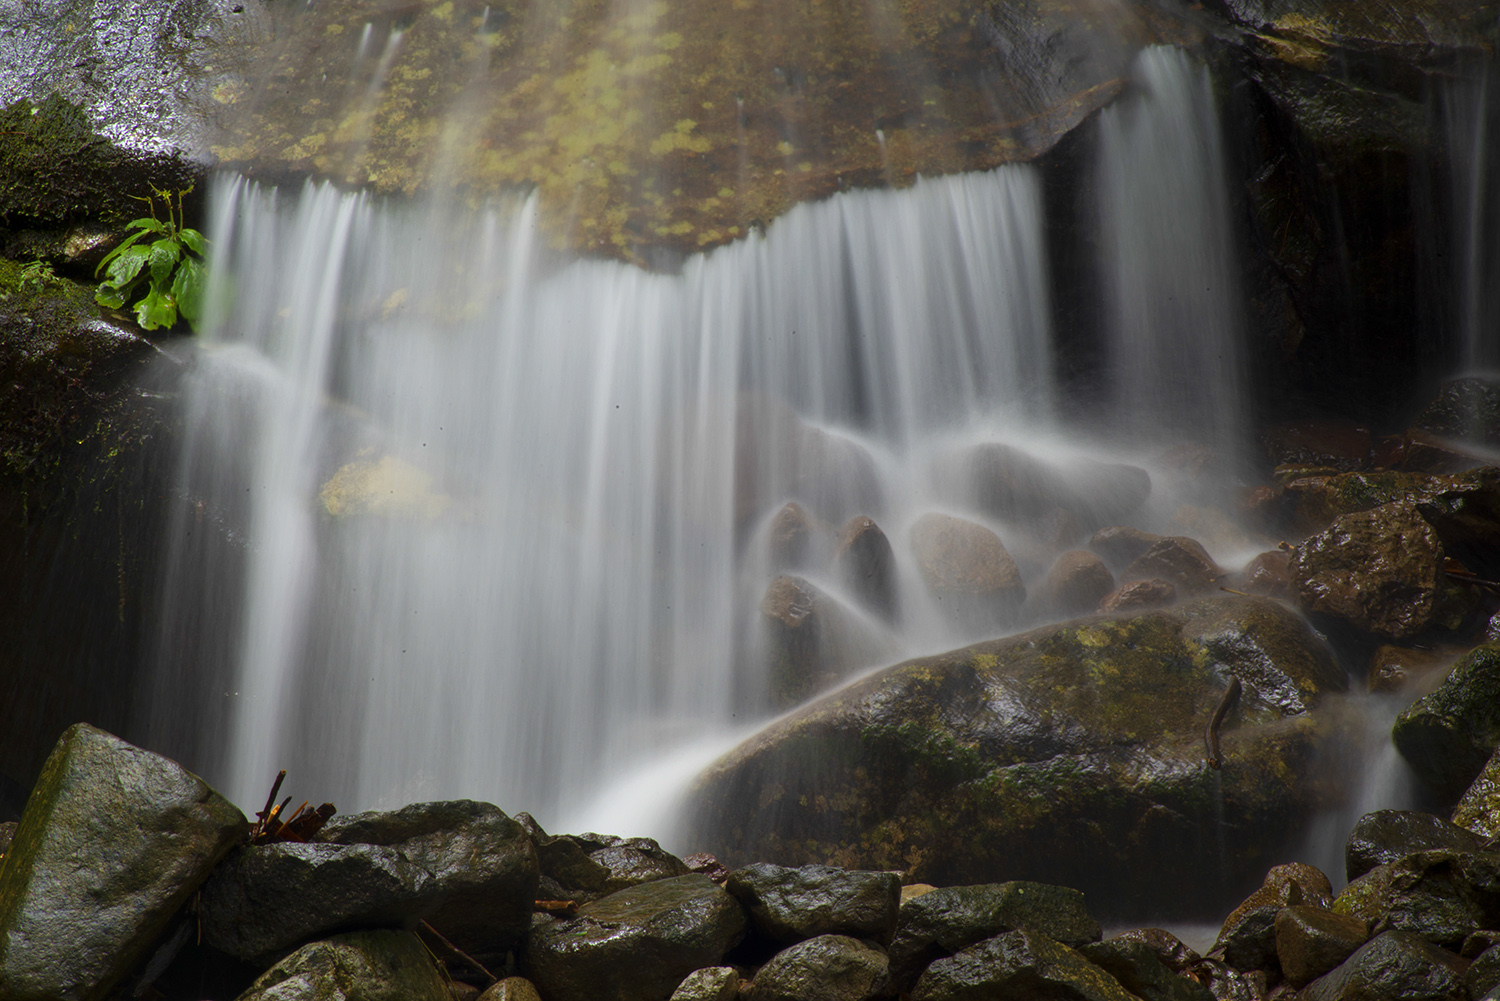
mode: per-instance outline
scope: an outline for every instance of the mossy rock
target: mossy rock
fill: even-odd
[[[1479,646],[1459,660],[1439,687],[1413,704],[1399,715],[1392,730],[1392,741],[1419,777],[1441,795],[1456,799],[1477,778],[1500,743],[1500,642]]]
[[[1250,598],[1213,598],[1129,618],[1090,617],[894,666],[818,701],[761,732],[704,772],[692,798],[694,839],[731,864],[765,859],[789,866],[817,862],[854,868],[907,870],[913,879],[943,885],[1026,879],[1079,887],[1104,911],[1208,908],[1265,868],[1282,841],[1332,792],[1314,763],[1320,747],[1343,726],[1338,712],[1312,712],[1327,694],[1343,691],[1346,681],[1324,645],[1297,616],[1274,602]],[[1216,772],[1207,765],[1202,733],[1232,674],[1242,678],[1243,694],[1222,725],[1226,767]]]

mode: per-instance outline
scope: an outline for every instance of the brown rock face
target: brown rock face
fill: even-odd
[[[1098,530],[1089,541],[1088,546],[1111,566],[1117,569],[1125,567],[1161,540],[1162,536],[1127,526],[1113,526]]]
[[[910,540],[920,573],[929,591],[950,618],[970,629],[1001,625],[1025,599],[1025,590],[1017,567],[997,535],[983,526],[953,516],[931,513],[919,518],[912,526]]]
[[[1177,601],[1177,591],[1170,581],[1158,579],[1129,582],[1102,598],[1097,611],[1105,614],[1165,607]]]
[[[1086,550],[1071,550],[1058,557],[1034,596],[1038,606],[1058,615],[1070,615],[1085,614],[1097,608],[1099,604],[1115,587],[1114,577],[1098,556]]]
[[[1120,576],[1126,581],[1160,579],[1170,582],[1179,594],[1189,594],[1211,590],[1225,574],[1196,540],[1183,536],[1172,536],[1161,540],[1127,566]]]
[[[768,697],[772,707],[787,708],[832,685],[859,668],[875,664],[890,652],[886,643],[867,628],[848,609],[801,578],[782,574],[772,581],[760,603],[762,636],[765,646]]]
[[[1273,550],[1256,555],[1242,570],[1238,586],[1249,593],[1280,599],[1291,599],[1293,595],[1290,574],[1290,553],[1283,550]]]
[[[1289,568],[1297,595],[1305,610],[1331,616],[1364,631],[1395,640],[1409,639],[1433,624],[1439,617],[1439,573],[1444,553],[1436,532],[1409,503],[1396,503],[1339,517],[1331,527],[1296,548]]]

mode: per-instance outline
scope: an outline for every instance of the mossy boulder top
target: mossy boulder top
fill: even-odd
[[[695,836],[723,860],[768,859],[787,866],[821,860],[852,868],[909,870],[914,879],[941,884],[1037,878],[1085,888],[1106,911],[1124,903],[1211,907],[1212,897],[1258,868],[1328,792],[1312,761],[1324,738],[1343,725],[1338,712],[1312,713],[1324,695],[1344,691],[1347,681],[1322,641],[1294,613],[1269,600],[1223,596],[1132,617],[1089,617],[891,667],[823,698],[761,732],[707,770],[696,788]],[[1217,773],[1207,763],[1203,734],[1233,675],[1243,688],[1221,725],[1225,767]]]

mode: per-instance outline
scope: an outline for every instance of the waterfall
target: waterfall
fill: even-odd
[[[687,260],[678,274],[658,274],[611,262],[566,260],[538,245],[534,200],[487,206],[389,204],[321,185],[287,195],[227,176],[214,193],[220,319],[191,362],[180,491],[192,501],[175,532],[151,706],[194,704],[191,716],[217,747],[215,778],[240,803],[258,802],[279,767],[344,809],[454,796],[485,798],[550,819],[583,806],[611,777],[651,753],[719,732],[745,715],[735,687],[736,609],[764,580],[746,580],[745,536],[771,507],[794,495],[834,519],[857,513],[904,519],[902,481],[921,469],[934,439],[985,422],[1041,421],[1051,405],[1048,296],[1038,178],[1030,167],[921,182],[908,191],[851,193],[793,210],[759,236]],[[786,462],[788,421],[801,422],[824,442],[871,455],[887,488],[852,496],[819,496]],[[753,470],[743,460],[747,427],[762,436]],[[204,540],[213,532],[231,541],[227,560]]]
[[[1135,65],[1136,94],[1100,114],[1101,146],[1098,168],[1101,270],[1105,278],[1108,344],[1117,418],[1142,431],[1195,427],[1206,440],[1224,445],[1242,426],[1245,409],[1235,252],[1227,192],[1227,171],[1208,71],[1176,48],[1156,47],[1142,50]]]

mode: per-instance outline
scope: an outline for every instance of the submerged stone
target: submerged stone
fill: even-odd
[[[0,996],[10,1001],[100,1001],[145,957],[170,921],[229,850],[248,833],[247,821],[233,805],[174,761],[135,747],[88,724],[76,724],[63,734],[42,771],[0,867]]]

